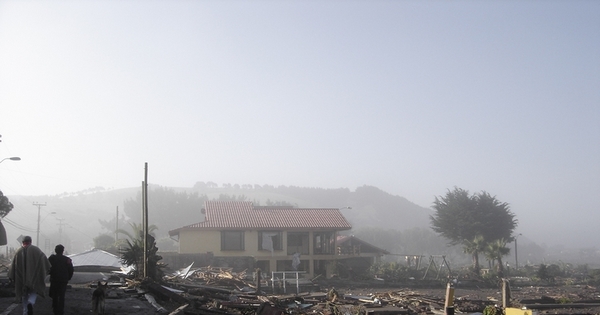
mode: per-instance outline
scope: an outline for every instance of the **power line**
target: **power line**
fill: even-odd
[[[74,230],[80,233],[93,240],[94,238],[90,236],[79,230],[71,225],[67,223],[64,223],[64,225],[69,227]]]
[[[3,221],[16,228],[23,231],[30,232],[35,232],[35,230],[33,229],[28,228],[21,225],[6,218],[3,218]]]
[[[34,231],[35,231],[34,229],[27,227],[24,226],[11,220],[7,218],[3,218],[3,220],[15,227],[25,230],[33,232]]]

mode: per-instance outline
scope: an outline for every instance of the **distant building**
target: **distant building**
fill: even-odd
[[[112,270],[116,271],[120,270],[124,267],[121,261],[120,257],[111,253],[98,249],[93,249],[80,253],[67,256],[72,260],[74,268],[79,271],[94,270]]]

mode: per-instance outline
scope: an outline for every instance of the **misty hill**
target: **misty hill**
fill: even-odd
[[[221,186],[211,183],[198,182],[193,188],[175,188],[149,185],[149,209],[150,223],[158,226],[158,237],[166,237],[169,230],[201,221],[202,217],[200,213],[204,200],[248,200],[260,205],[290,205],[309,208],[314,207],[339,208],[355,229],[371,227],[402,230],[415,227],[428,227],[431,210],[417,205],[400,196],[395,196],[372,186],[362,186],[353,191],[346,189],[329,189],[288,186],[252,185],[225,184]],[[15,206],[7,218],[17,226],[7,224],[7,229],[17,236],[8,235],[9,240],[15,238],[20,234],[34,234],[38,209],[33,202],[46,203],[40,210],[43,220],[40,229],[41,238],[69,238],[75,247],[89,248],[93,242],[93,238],[102,233],[115,233],[117,206],[119,210],[119,227],[127,228],[125,221],[139,222],[141,215],[141,187],[113,190],[107,190],[98,187],[79,192],[50,196],[7,196]],[[61,225],[63,229],[61,236],[56,236]],[[25,232],[18,227],[28,227]]]
[[[351,233],[394,254],[445,255],[457,265],[464,259],[468,265],[469,256],[463,254],[461,247],[447,247],[447,240],[437,236],[429,227],[429,216],[433,211],[410,202],[406,198],[388,193],[376,187],[364,185],[355,189],[332,189],[286,186],[223,184],[198,182],[194,187],[177,188],[154,185],[149,186],[149,205],[150,223],[157,226],[159,248],[174,250],[175,243],[167,237],[167,231],[202,221],[201,209],[205,200],[247,200],[259,205],[282,205],[300,207],[326,207],[339,208],[353,226]],[[93,239],[101,234],[113,235],[117,222],[117,206],[119,214],[118,227],[129,230],[127,222],[139,222],[141,217],[141,187],[112,190],[97,187],[82,191],[50,196],[7,196],[15,207],[2,221],[6,229],[10,248],[19,246],[16,238],[23,233],[34,237],[34,243],[38,244],[36,237],[38,210],[34,203],[47,204],[40,207],[40,245],[48,254],[58,242],[64,244],[72,254],[93,248]],[[519,239],[519,255],[525,263],[534,263],[547,260],[561,261],[572,261],[576,258],[582,263],[597,265],[597,248],[578,249],[561,248],[553,249],[539,245],[523,236]]]

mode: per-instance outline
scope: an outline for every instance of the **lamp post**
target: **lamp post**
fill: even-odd
[[[2,158],[4,159],[0,160],[0,163],[4,161],[5,160],[19,161],[22,159],[19,157],[10,157],[6,158]]]
[[[518,253],[517,238],[523,234],[519,233],[520,234],[516,235],[514,239],[515,243],[515,270],[518,270],[519,267],[518,262]]]

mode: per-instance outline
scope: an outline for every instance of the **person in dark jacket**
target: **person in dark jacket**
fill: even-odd
[[[32,244],[32,238],[26,235],[22,240],[22,247],[17,250],[12,261],[8,275],[9,279],[13,281],[15,286],[16,301],[22,301],[23,315],[32,315],[34,305],[38,295],[45,298],[45,292],[46,288],[45,281],[50,264],[44,253],[37,247]]]
[[[64,251],[64,246],[59,244],[55,248],[55,254],[51,255],[48,259],[51,265],[49,273],[50,275],[50,287],[49,294],[53,301],[52,304],[54,315],[64,315],[64,309],[65,295],[68,282],[72,278],[74,270],[71,259],[63,255]]]

